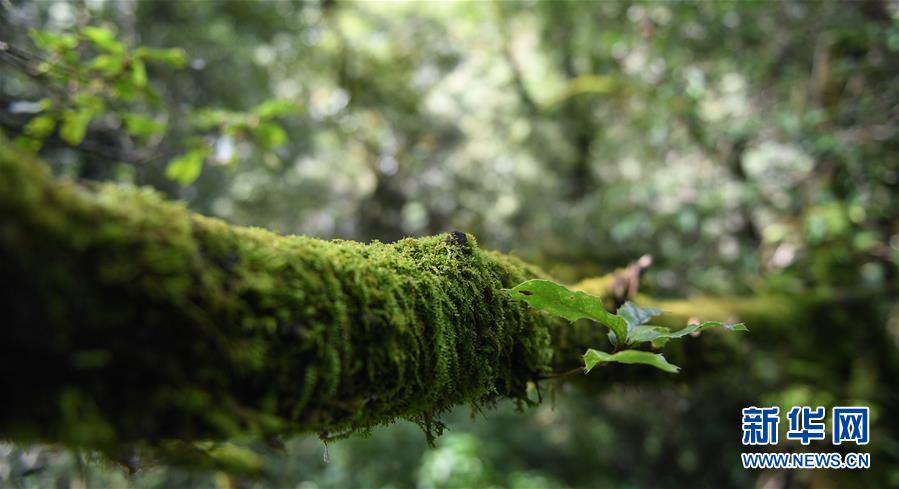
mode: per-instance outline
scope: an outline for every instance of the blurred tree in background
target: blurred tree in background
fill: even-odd
[[[888,416],[899,407],[894,381],[899,371],[899,3],[887,0],[824,2],[407,2],[91,1],[66,2],[1,0],[0,5],[0,126],[45,158],[64,176],[154,186],[203,213],[287,233],[382,242],[458,228],[475,234],[486,247],[513,252],[570,282],[614,270],[645,253],[656,259],[641,288],[658,297],[713,296],[754,299],[753,307],[770,309],[766,296],[791,304],[777,322],[749,324],[754,333],[738,343],[714,336],[679,351],[673,360],[692,363],[687,376],[624,385],[596,380],[556,385],[554,407],[547,403],[524,416],[503,408],[471,423],[461,410],[434,451],[411,426],[399,425],[332,445],[325,465],[319,440],[302,438],[287,443],[288,457],[261,447],[269,478],[253,481],[159,467],[130,479],[85,455],[43,448],[0,446],[0,481],[22,486],[65,484],[168,486],[204,483],[316,487],[554,487],[899,486],[899,422]],[[739,468],[739,409],[761,403],[784,406],[859,404],[873,407],[873,468],[864,472],[757,473]]]

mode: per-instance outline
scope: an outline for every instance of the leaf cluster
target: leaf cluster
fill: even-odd
[[[544,279],[533,279],[522,283],[511,289],[503,289],[514,299],[523,301],[537,309],[566,319],[572,322],[581,319],[588,319],[606,326],[611,344],[616,348],[610,353],[590,348],[583,356],[586,373],[599,364],[612,362],[649,365],[671,373],[677,373],[680,368],[668,362],[662,354],[637,349],[648,342],[653,348],[660,348],[671,340],[698,333],[711,328],[722,328],[733,331],[749,331],[743,323],[727,323],[712,321],[692,324],[675,331],[667,327],[648,324],[652,318],[661,315],[663,311],[655,308],[639,306],[628,301],[614,313],[606,311],[601,298],[578,291],[573,291],[560,284]]]

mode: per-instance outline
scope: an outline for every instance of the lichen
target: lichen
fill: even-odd
[[[44,165],[0,142],[0,301],[6,318],[0,326],[0,384],[5,400],[0,406],[0,436],[21,441],[40,440],[107,449],[131,443],[161,444],[168,440],[220,440],[314,431],[327,439],[405,418],[419,423],[429,433],[440,428],[439,415],[456,404],[480,405],[504,398],[527,402],[527,385],[551,368],[550,320],[499,292],[541,272],[512,258],[480,249],[473,235],[448,234],[387,244],[321,240],[299,236],[281,236],[261,229],[232,226],[220,220],[200,216],[150,190],[109,184],[82,185],[53,179]]]

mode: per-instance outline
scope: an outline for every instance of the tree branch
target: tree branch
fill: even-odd
[[[458,404],[483,404],[503,397],[528,403],[527,384],[552,370],[551,320],[505,297],[501,290],[540,273],[513,258],[479,249],[471,235],[464,242],[444,236],[404,240],[394,244],[324,241],[240,227],[191,213],[150,190],[107,185],[82,186],[53,180],[45,166],[0,141],[0,304],[6,316],[0,330],[0,388],[10,394],[0,406],[0,437],[21,441],[38,440],[101,448],[139,441],[220,439],[311,431],[327,434],[352,432],[407,417],[431,432],[438,414]]]

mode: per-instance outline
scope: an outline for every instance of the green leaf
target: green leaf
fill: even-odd
[[[634,344],[654,341],[660,338],[671,338],[672,333],[669,328],[658,326],[636,326],[628,338],[628,344]]]
[[[588,372],[594,368],[597,364],[613,362],[628,364],[643,364],[653,366],[669,373],[678,373],[679,367],[669,363],[662,354],[660,354],[637,350],[626,350],[611,354],[593,349],[588,349],[583,356],[585,364],[585,371]]]
[[[724,323],[717,321],[710,321],[708,322],[704,322],[699,326],[698,331],[702,331],[707,329],[719,327],[732,331],[749,331],[748,327],[743,323]]]
[[[633,329],[634,327],[645,323],[651,318],[662,314],[661,309],[646,307],[640,307],[629,301],[626,301],[618,310],[616,314],[621,317],[627,322],[629,331]]]
[[[274,100],[267,100],[253,109],[253,113],[263,119],[269,119],[299,110],[299,104],[293,101],[273,99]]]
[[[733,331],[748,331],[748,328],[742,323],[724,323],[716,321],[712,321],[699,324],[692,324],[676,331],[672,331],[668,328],[659,326],[637,326],[633,331],[629,339],[629,344],[634,344],[644,342],[652,342],[655,347],[663,346],[668,340],[682,337],[696,332],[700,332],[707,329],[719,327]]]
[[[188,185],[194,182],[199,176],[202,170],[203,162],[209,151],[207,148],[198,148],[192,150],[185,154],[171,160],[168,164],[166,170],[166,176],[182,185]]]
[[[177,68],[185,66],[188,60],[188,55],[184,50],[179,48],[163,49],[140,47],[133,51],[134,57],[147,61],[158,62],[165,63]]]
[[[653,317],[662,314],[661,310],[655,308],[641,307],[636,305],[632,302],[628,301],[618,309],[616,314],[625,320],[627,324],[628,338],[626,343],[632,343],[631,335],[634,328],[646,322]],[[617,337],[614,333],[610,333],[610,339],[613,344],[618,344]]]
[[[144,63],[138,59],[132,60],[132,79],[135,85],[139,87],[144,87],[147,83],[147,78],[146,67]]]
[[[622,342],[626,341],[628,325],[624,319],[606,311],[603,306],[601,298],[589,295],[579,291],[574,292],[561,285],[548,280],[534,279],[525,282],[511,289],[503,289],[515,299],[521,300],[538,309],[567,319],[572,322],[582,318],[594,320],[609,327]]]
[[[88,69],[106,74],[112,76],[121,72],[124,66],[124,60],[123,56],[116,54],[102,54],[93,59],[88,65]]]
[[[84,36],[100,49],[107,52],[117,54],[122,54],[126,51],[124,44],[117,40],[114,31],[108,28],[92,26],[86,26],[80,32]]]
[[[53,115],[47,114],[43,114],[35,117],[28,122],[24,128],[24,132],[25,134],[34,138],[42,139],[51,134],[55,127],[56,123],[56,119]]]
[[[126,102],[134,100],[137,95],[137,87],[133,84],[131,80],[125,79],[117,79],[113,85],[115,98]]]
[[[127,131],[133,136],[144,139],[148,139],[164,131],[166,127],[165,124],[159,122],[149,117],[135,113],[127,113],[123,115]]]
[[[67,143],[72,146],[77,146],[82,142],[85,136],[87,128],[92,116],[92,111],[83,110],[67,111],[63,113],[62,120],[60,127],[60,137]]]
[[[93,114],[103,112],[105,109],[105,103],[99,95],[83,92],[81,93],[76,93],[72,98],[72,100],[77,107],[76,110]]]
[[[284,144],[287,140],[287,134],[283,128],[278,124],[273,122],[267,122],[259,125],[255,130],[255,136],[258,142],[263,148],[270,149]]]
[[[57,33],[53,33],[36,29],[32,29],[28,34],[38,47],[51,51],[69,50],[75,48],[78,43],[77,38],[71,34]]]

